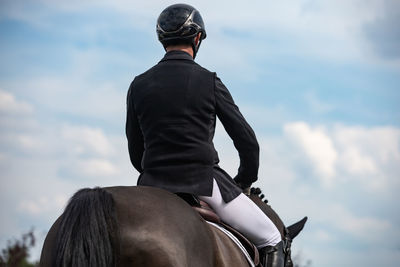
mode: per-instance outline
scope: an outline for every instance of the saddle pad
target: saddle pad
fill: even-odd
[[[206,221],[209,224],[213,226],[221,231],[229,237],[239,248],[245,256],[250,266],[251,267],[256,267],[252,259],[249,254],[245,248],[237,238],[230,232],[228,230],[217,224],[212,222]]]

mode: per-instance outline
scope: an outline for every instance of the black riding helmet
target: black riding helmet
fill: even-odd
[[[165,48],[170,45],[183,44],[189,44],[192,46],[194,54],[194,59],[200,46],[202,40],[206,38],[206,33],[203,20],[199,12],[192,6],[185,4],[176,4],[168,7],[162,11],[157,21],[157,32],[158,38]],[[200,31],[201,35],[199,43],[196,47],[194,40],[195,37]]]

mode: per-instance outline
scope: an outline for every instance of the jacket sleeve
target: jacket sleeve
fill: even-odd
[[[223,125],[226,131],[233,141],[235,147],[239,153],[240,163],[238,173],[234,179],[238,183],[242,185],[249,186],[257,180],[259,164],[259,146],[254,132],[250,126],[246,121],[236,105],[231,95],[220,79],[215,75],[215,88],[216,110],[217,116]]]
[[[140,128],[136,112],[133,104],[132,93],[132,83],[129,89],[127,97],[127,106],[126,129],[126,134],[128,142],[128,146],[129,154],[131,162],[135,168],[139,173],[142,173],[143,169],[141,164],[144,150],[144,141],[142,132]]]

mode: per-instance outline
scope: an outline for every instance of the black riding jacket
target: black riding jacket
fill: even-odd
[[[243,117],[228,91],[216,74],[203,68],[195,62],[190,55],[182,51],[169,51],[157,65],[134,79],[129,88],[127,99],[127,109],[126,132],[131,162],[140,174],[138,185],[154,186],[173,192],[182,192],[205,196],[212,196],[213,177],[217,181],[224,201],[229,202],[240,194],[241,190],[237,187],[230,176],[218,166],[219,159],[213,144],[213,140],[217,116],[239,152],[240,166],[235,180],[243,184],[250,184],[257,180],[259,161],[259,147],[254,132]]]

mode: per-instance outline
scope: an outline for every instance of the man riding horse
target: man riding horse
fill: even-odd
[[[261,261],[264,266],[277,267],[284,267],[284,250],[281,235],[274,224],[244,193],[257,179],[259,163],[259,147],[255,134],[240,112],[228,90],[214,72],[211,72],[194,62],[201,43],[206,37],[206,32],[201,15],[194,7],[184,4],[177,4],[167,7],[160,15],[157,22],[157,35],[164,48],[166,53],[159,63],[134,79],[129,88],[127,99],[127,109],[126,132],[131,162],[140,174],[138,185],[157,187],[176,193],[186,193],[191,194],[208,203],[224,221],[242,233],[254,243],[260,251]],[[219,160],[213,141],[217,116],[231,138],[239,154],[240,162],[238,173],[234,179],[218,166]]]

